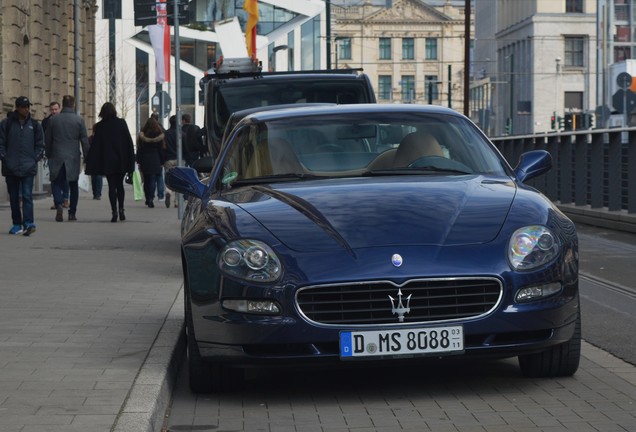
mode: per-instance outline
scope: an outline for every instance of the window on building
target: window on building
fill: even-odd
[[[581,111],[583,108],[583,92],[564,92],[564,106],[566,111],[570,110],[571,111]]]
[[[401,86],[401,96],[402,102],[413,102],[415,99],[415,77],[411,75],[403,75],[400,82]]]
[[[438,42],[437,38],[428,38],[426,39],[425,50],[425,59],[428,60],[436,60],[438,57],[437,48]]]
[[[380,75],[378,78],[378,99],[383,100],[391,100],[392,78],[390,75]]]
[[[583,11],[583,0],[566,0],[566,13],[582,13]]]
[[[414,38],[403,38],[402,41],[402,59],[405,60],[414,60],[415,56],[414,49]]]
[[[630,42],[631,40],[631,26],[627,25],[617,25],[616,27],[615,25],[615,30],[614,41],[617,42]]]
[[[380,38],[379,41],[379,59],[382,60],[390,60],[391,58],[391,39],[389,38]]]
[[[438,75],[425,75],[425,83],[426,87],[425,91],[427,100],[439,100]]]
[[[630,6],[627,2],[619,0],[614,1],[614,20],[618,22],[618,21],[627,22],[629,19],[629,10]]]
[[[572,36],[570,37],[565,37],[565,49],[564,58],[565,56],[564,65],[566,67],[584,67],[584,56],[585,38],[577,36]]]
[[[618,62],[623,61],[629,59],[631,59],[631,51],[630,47],[626,47],[622,46],[620,47],[615,47],[614,50],[614,62]]]
[[[338,52],[338,58],[342,60],[351,60],[352,58],[351,42],[351,38],[340,38],[336,41]]]

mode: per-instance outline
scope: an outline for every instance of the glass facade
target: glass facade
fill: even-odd
[[[234,17],[238,17],[240,24],[244,30],[247,19],[247,14],[243,9],[244,0],[194,0],[190,3],[191,11],[191,17],[190,26],[195,28],[212,30],[214,22]],[[293,19],[296,15],[290,11],[265,3],[258,3],[259,19],[257,25],[257,34],[264,35],[269,33]]]
[[[316,17],[313,19],[308,21],[301,26],[301,70],[309,70],[320,69],[320,41],[321,37],[320,24],[320,17]]]

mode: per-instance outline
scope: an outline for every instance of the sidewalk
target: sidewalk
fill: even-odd
[[[171,364],[173,351],[180,348],[182,332],[181,268],[179,246],[179,221],[175,207],[167,209],[160,201],[154,209],[147,208],[142,201],[133,201],[131,187],[127,186],[125,222],[110,223],[111,213],[105,184],[102,200],[92,200],[92,194],[81,192],[76,222],[61,222],[54,222],[55,214],[50,197],[35,201],[35,220],[38,230],[30,237],[8,235],[11,220],[8,202],[0,205],[0,432],[149,431],[156,416],[160,421],[170,396],[166,378],[175,368]]]

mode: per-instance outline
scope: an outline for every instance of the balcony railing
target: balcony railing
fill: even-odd
[[[530,185],[538,189],[554,202],[579,206],[588,206],[592,209],[605,209],[609,211],[625,211],[629,213],[636,213],[636,128],[617,128],[549,133],[534,135],[500,137],[491,139],[500,151],[513,167],[517,165],[520,156],[523,152],[540,149],[548,151],[553,157],[553,168],[546,174],[529,182]]]

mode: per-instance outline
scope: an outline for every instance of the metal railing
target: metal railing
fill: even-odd
[[[636,128],[618,128],[614,129],[597,129],[550,133],[534,135],[496,137],[490,139],[514,168],[517,164],[520,155],[524,152],[532,150],[546,150],[553,156],[553,168],[546,174],[529,182],[530,185],[538,189],[554,202],[579,206],[589,205],[593,209],[605,208],[610,211],[624,210],[630,213],[636,213]]]

